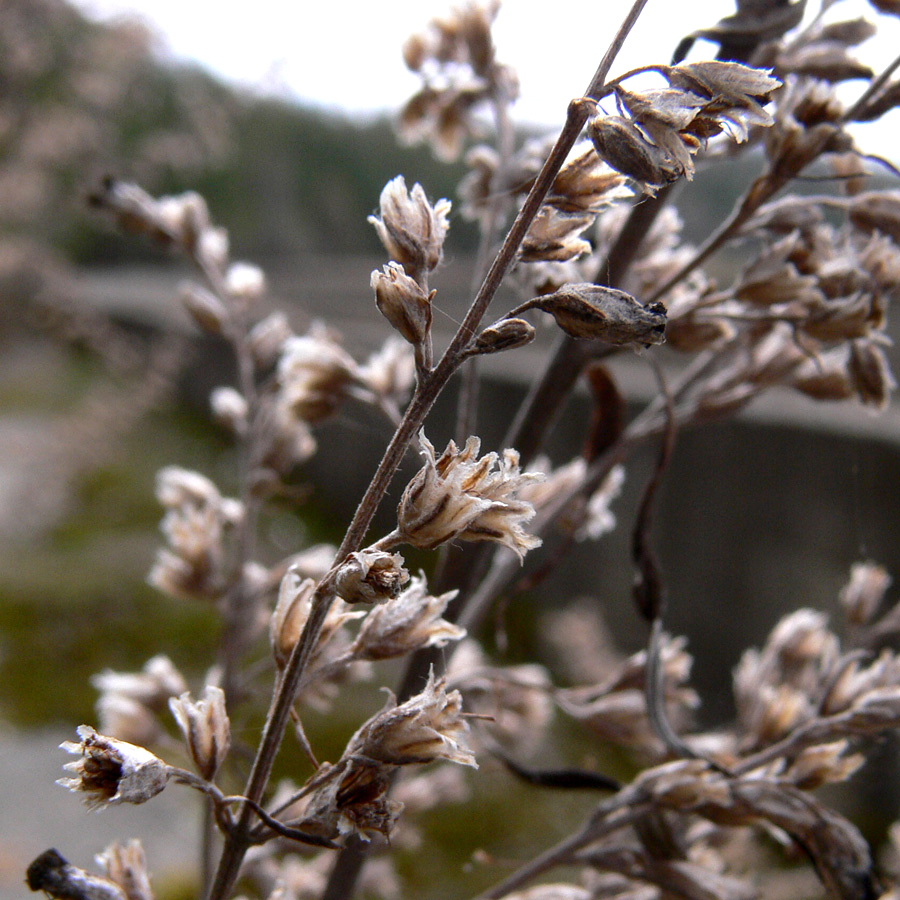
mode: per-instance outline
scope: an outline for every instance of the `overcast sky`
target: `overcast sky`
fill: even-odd
[[[160,37],[164,47],[177,58],[195,60],[232,81],[346,112],[397,110],[417,87],[417,78],[405,69],[399,51],[406,37],[452,6],[452,0],[257,0],[232,4],[202,0],[76,0],[77,5],[98,18],[126,14],[142,17]],[[516,67],[523,91],[515,112],[520,121],[554,125],[562,122],[568,101],[582,92],[632,0],[505,0],[494,28],[500,59]],[[667,62],[680,36],[711,24],[734,10],[733,0],[693,0],[684,4],[667,0],[650,0],[614,68],[614,73],[648,62]],[[859,55],[877,70],[900,46],[900,22],[891,19],[888,39],[859,48]],[[836,4],[829,18],[847,18],[862,14],[874,17],[865,0],[845,0]],[[880,150],[896,158],[896,137],[880,139]],[[893,114],[892,133],[898,133],[897,112]]]

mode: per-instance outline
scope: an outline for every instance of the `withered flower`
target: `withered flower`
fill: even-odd
[[[49,849],[40,855],[29,864],[26,875],[26,883],[32,891],[43,891],[48,898],[83,898],[91,900],[152,900],[152,896],[145,898],[139,898],[126,894],[122,886],[109,878],[95,875],[70,863],[54,849]]]
[[[874,616],[883,599],[892,579],[884,567],[871,561],[855,563],[851,568],[849,581],[840,592],[839,598],[849,623],[859,626],[868,623]]]
[[[475,757],[463,741],[469,729],[461,711],[462,699],[459,691],[446,692],[444,679],[436,680],[432,670],[422,692],[399,706],[392,699],[385,708],[361,727],[349,741],[345,756],[351,757],[358,756],[392,765],[420,764],[442,759],[477,768]]]
[[[148,744],[158,740],[163,730],[156,714],[162,711],[170,698],[184,692],[187,688],[184,678],[165,655],[158,655],[147,661],[140,673],[120,673],[108,670],[90,677],[91,684],[100,692],[96,705],[102,733],[140,745]]]
[[[402,808],[402,804],[387,797],[393,767],[379,761],[346,755],[334,766],[323,765],[316,778],[320,784],[310,797],[298,824],[300,829],[321,839],[334,841],[347,834],[355,834],[367,841],[376,833],[388,838]]]
[[[397,597],[373,609],[362,622],[359,633],[350,650],[355,659],[375,660],[391,658],[429,647],[443,647],[450,641],[462,639],[466,634],[466,630],[441,618],[449,602],[457,595],[458,591],[452,591],[436,596],[429,594],[424,577],[418,577]]]
[[[403,567],[403,557],[399,554],[393,554],[381,551],[365,550],[351,553],[340,567],[335,577],[335,589],[339,596],[348,603],[381,603],[396,598],[405,584],[410,580],[409,572]]]
[[[471,436],[461,452],[452,440],[438,459],[432,444],[420,432],[419,441],[425,465],[406,487],[398,508],[398,529],[402,540],[422,549],[432,549],[450,540],[493,541],[507,546],[523,559],[526,552],[540,545],[540,539],[525,533],[521,525],[533,518],[534,510],[530,504],[517,497],[520,486],[544,479],[541,473],[521,473],[517,451],[508,449],[501,455],[490,453],[478,460],[481,439]]]
[[[160,550],[148,578],[151,584],[176,596],[213,600],[221,589],[225,558],[224,533],[243,518],[243,506],[239,501],[222,496],[214,484],[201,474],[171,465],[158,473],[156,483],[156,497],[168,509],[160,526],[169,546]]]
[[[404,339],[414,345],[422,343],[430,332],[432,323],[432,302],[435,292],[427,294],[416,280],[407,275],[402,265],[398,263],[392,262],[384,266],[382,273],[376,270],[372,272],[370,282],[375,294],[377,307]]]
[[[57,783],[75,792],[86,793],[84,801],[89,808],[98,808],[108,805],[123,803],[140,804],[152,798],[166,787],[170,768],[160,759],[144,748],[100,734],[86,724],[77,728],[80,743],[67,741],[59,746],[70,753],[80,754],[81,758],[63,766],[74,775],[59,779]]]
[[[314,325],[306,335],[289,337],[284,341],[277,369],[280,403],[298,419],[309,424],[319,423],[334,413],[346,395],[357,374],[357,365],[350,355],[343,350],[329,331],[320,325]]]
[[[183,735],[191,755],[201,775],[207,780],[212,780],[228,753],[230,746],[230,722],[226,711],[224,690],[216,686],[206,685],[202,700],[192,701],[188,691],[169,701],[169,706]]]
[[[440,199],[433,207],[429,202],[421,185],[415,184],[410,193],[402,176],[397,176],[386,185],[381,194],[380,203],[380,217],[370,216],[368,220],[374,226],[383,245],[394,261],[401,264],[409,276],[418,281],[441,264],[444,240],[449,226],[448,217],[451,207],[450,200]]]
[[[644,306],[626,292],[590,283],[566,284],[558,291],[533,299],[528,305],[542,310],[553,316],[560,328],[572,337],[603,341],[614,345],[637,344],[647,346],[665,341],[666,310],[664,305],[657,302]]]
[[[146,858],[141,842],[135,838],[125,844],[113,843],[96,856],[96,861],[104,868],[107,878],[122,888],[128,900],[154,900]]]
[[[316,585],[316,581],[310,578],[302,579],[293,567],[285,574],[280,586],[278,599],[270,621],[270,641],[277,668],[283,669],[300,637],[310,613]],[[364,612],[347,612],[347,604],[337,599],[331,606],[320,633],[313,655],[314,663],[344,623],[363,616]]]
[[[535,339],[535,328],[522,319],[510,317],[482,330],[475,340],[473,347],[475,353],[484,354],[500,352],[517,348],[526,345]]]

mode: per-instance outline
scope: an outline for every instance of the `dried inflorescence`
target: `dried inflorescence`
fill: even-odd
[[[157,497],[166,510],[161,526],[168,546],[158,552],[156,562],[148,577],[151,584],[174,596],[210,600],[218,599],[225,585],[227,556],[225,543],[227,532],[240,524],[245,509],[239,501],[222,496],[211,480],[196,472],[170,466],[158,472],[156,488]]]
[[[498,0],[468,0],[444,16],[433,19],[426,30],[409,38],[403,46],[403,57],[407,67],[422,77],[422,87],[406,104],[400,114],[399,127],[401,136],[410,141],[427,140],[441,158],[449,161],[457,157],[466,139],[479,131],[474,115],[478,107],[490,102],[508,104],[518,95],[518,84],[514,69],[497,62],[491,27],[500,5]]]
[[[649,194],[682,177],[692,180],[694,172],[693,156],[713,136],[726,133],[739,142],[747,140],[751,126],[770,126],[774,121],[764,108],[781,82],[770,73],[732,62],[710,61],[655,68],[669,83],[665,90],[633,92],[616,83],[614,90],[621,115],[595,115],[588,121],[587,132],[599,155],[614,169],[631,178]]]

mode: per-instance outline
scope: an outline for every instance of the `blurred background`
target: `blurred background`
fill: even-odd
[[[197,809],[168,794],[144,808],[87,818],[80,804],[53,785],[65,757],[55,746],[95,716],[88,676],[105,668],[134,671],[163,651],[186,673],[200,676],[214,652],[215,619],[208,609],[165,598],[143,582],[156,549],[160,512],[152,493],[156,469],[171,462],[208,473],[226,492],[233,487],[234,458],[228,441],[209,420],[207,393],[232,377],[227,355],[213,340],[197,338],[178,302],[178,284],[192,274],[181,261],[118,233],[87,207],[86,196],[106,174],[138,183],[153,194],[198,190],[230,234],[234,257],[259,263],[269,276],[272,307],[285,308],[297,333],[325,315],[360,359],[389,335],[372,302],[368,275],[384,258],[367,216],[376,209],[383,184],[398,173],[425,186],[430,198],[452,197],[463,170],[396,141],[390,115],[416,87],[399,56],[403,39],[442,9],[437,3],[361,4],[352,28],[336,33],[330,4],[297,4],[293,21],[280,2],[259,2],[234,18],[209,4],[153,3],[153,21],[122,15],[132,3],[4,0],[0,4],[0,786],[0,900],[24,895],[24,866],[51,845],[83,867],[112,837],[145,836],[152,867],[167,871],[192,863]],[[734,421],[681,436],[659,519],[660,552],[673,600],[670,628],[688,635],[709,722],[729,715],[728,678],[741,648],[761,641],[782,612],[805,604],[832,609],[851,562],[868,557],[900,572],[900,415],[894,406],[877,418],[850,405],[832,406],[773,396]],[[555,2],[554,42],[534,19],[534,4],[510,0],[497,23],[501,58],[521,69],[523,133],[540,134],[560,125],[568,100],[583,89],[626,3]],[[305,472],[317,488],[301,514],[275,514],[267,524],[269,545],[284,554],[304,543],[337,539],[389,436],[385,425],[354,411],[326,427],[321,444],[339,440],[344,452],[312,463]],[[616,636],[627,650],[644,642],[629,603],[628,529],[648,459],[640,459],[617,507],[623,527],[601,544],[583,548],[543,592],[561,605],[584,594],[598,596]],[[436,277],[438,334],[448,334],[467,306],[476,234],[454,213],[445,266]],[[481,433],[488,448],[500,440],[508,410],[540,363],[546,343],[488,370]],[[742,177],[711,167],[682,209],[689,237],[699,241],[730,209]],[[650,5],[619,67],[667,59],[676,38]],[[649,370],[637,357],[616,362],[616,375],[635,405],[653,389]],[[875,806],[858,790],[873,835],[898,816],[896,787],[883,783]],[[578,440],[587,402],[575,397],[553,439],[556,453]],[[678,31],[712,23],[732,10],[726,3],[692,3]],[[538,620],[526,605],[511,654],[537,653]],[[437,445],[449,434],[453,395],[450,390],[428,432]],[[478,831],[448,863],[460,871],[483,835]],[[876,152],[896,154],[888,138],[875,133]],[[482,830],[502,829],[500,802]]]

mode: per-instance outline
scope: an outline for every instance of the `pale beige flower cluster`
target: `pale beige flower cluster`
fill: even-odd
[[[461,451],[452,440],[439,458],[434,447],[423,434],[419,438],[420,450],[426,464],[407,486],[398,508],[398,532],[403,541],[421,549],[432,549],[449,541],[493,541],[508,547],[522,559],[526,552],[541,545],[540,539],[525,532],[521,526],[535,516],[532,504],[518,498],[518,492],[525,486],[543,480],[542,473],[524,473],[520,471],[518,454],[510,448],[500,456],[493,452],[479,458],[480,438],[470,437]]]

